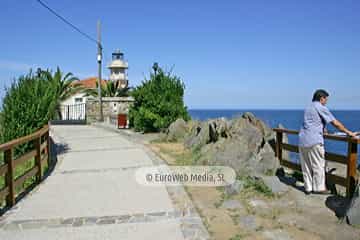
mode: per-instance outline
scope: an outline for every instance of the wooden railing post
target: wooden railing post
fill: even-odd
[[[283,137],[283,133],[281,132],[276,132],[276,155],[280,162],[281,165],[282,159],[282,147]]]
[[[49,133],[50,129],[49,129],[46,134],[47,148],[48,160],[47,158],[48,165],[48,169],[50,168],[51,160],[51,148],[50,135]]]
[[[347,172],[347,182],[346,193],[347,197],[352,197],[353,194],[355,190],[357,179],[357,143],[350,141],[348,143],[348,153]]]
[[[14,167],[13,152],[12,147],[4,152],[5,163],[7,164],[8,168],[5,179],[5,187],[6,185],[9,189],[9,194],[7,195],[6,202],[7,206],[11,207],[12,206],[15,204],[15,197],[14,178],[14,171],[15,173]]]
[[[42,182],[41,181],[43,177],[42,165],[41,160],[41,135],[40,135],[35,139],[34,140],[34,144],[36,152],[35,161],[35,163],[38,168],[38,182]]]

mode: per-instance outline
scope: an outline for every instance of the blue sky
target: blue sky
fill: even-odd
[[[110,62],[111,52],[120,47],[129,63],[129,74],[130,85],[137,86],[149,72],[154,61],[166,68],[174,67],[173,72],[182,78],[186,85],[185,101],[189,108],[240,108],[285,109],[303,108],[311,99],[313,91],[318,88],[327,89],[330,93],[329,107],[333,109],[360,109],[360,4],[358,0],[318,0],[314,1],[264,0],[228,1],[195,0],[172,1],[166,0],[142,1],[138,0],[126,1],[105,0],[101,1],[69,0],[43,0],[50,6],[84,31],[96,38],[96,23],[99,18],[102,23],[102,36],[106,63]],[[1,31],[0,42],[0,97],[4,94],[3,87],[10,84],[13,78],[27,72],[30,67],[55,68],[59,66],[65,71],[69,71],[82,78],[96,75],[97,70],[96,55],[96,45],[89,41],[49,13],[34,0],[20,1],[2,0],[0,4],[1,13],[0,18]],[[109,72],[104,66],[103,73],[107,77]]]

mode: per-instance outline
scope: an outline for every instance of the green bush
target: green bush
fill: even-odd
[[[44,125],[53,117],[56,105],[56,96],[51,83],[41,76],[35,75],[30,72],[29,74],[22,76],[12,83],[10,87],[6,89],[6,94],[3,100],[2,115],[0,124],[2,129],[2,141],[6,142],[16,138],[30,134]]]
[[[34,75],[31,71],[26,75],[20,77],[13,82],[10,87],[6,88],[6,94],[3,100],[2,110],[0,120],[0,139],[3,143],[32,133],[48,123],[48,121],[54,119],[55,115],[60,115],[60,109],[59,107],[61,102],[77,92],[82,90],[82,88],[72,82],[78,79],[70,73],[63,74],[58,67],[54,73],[48,70],[44,71],[40,70]]]
[[[129,115],[130,124],[136,131],[151,132],[155,132],[166,128],[174,121],[179,118],[183,118],[185,120],[189,120],[189,115],[183,101],[184,92],[185,86],[179,77],[174,75],[170,72],[165,72],[161,69],[159,69],[157,74],[150,74],[150,79],[143,81],[141,85],[135,88],[131,94],[135,100],[134,105],[130,108]]]

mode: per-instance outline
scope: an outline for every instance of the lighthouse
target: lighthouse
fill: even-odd
[[[124,60],[124,55],[120,50],[116,50],[112,55],[112,61],[108,67],[110,70],[110,80],[114,82],[120,81],[120,87],[125,89],[128,85],[127,73],[128,65],[127,61]]]

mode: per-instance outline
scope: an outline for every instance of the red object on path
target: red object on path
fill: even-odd
[[[126,128],[127,126],[127,115],[125,114],[118,114],[118,128]]]

